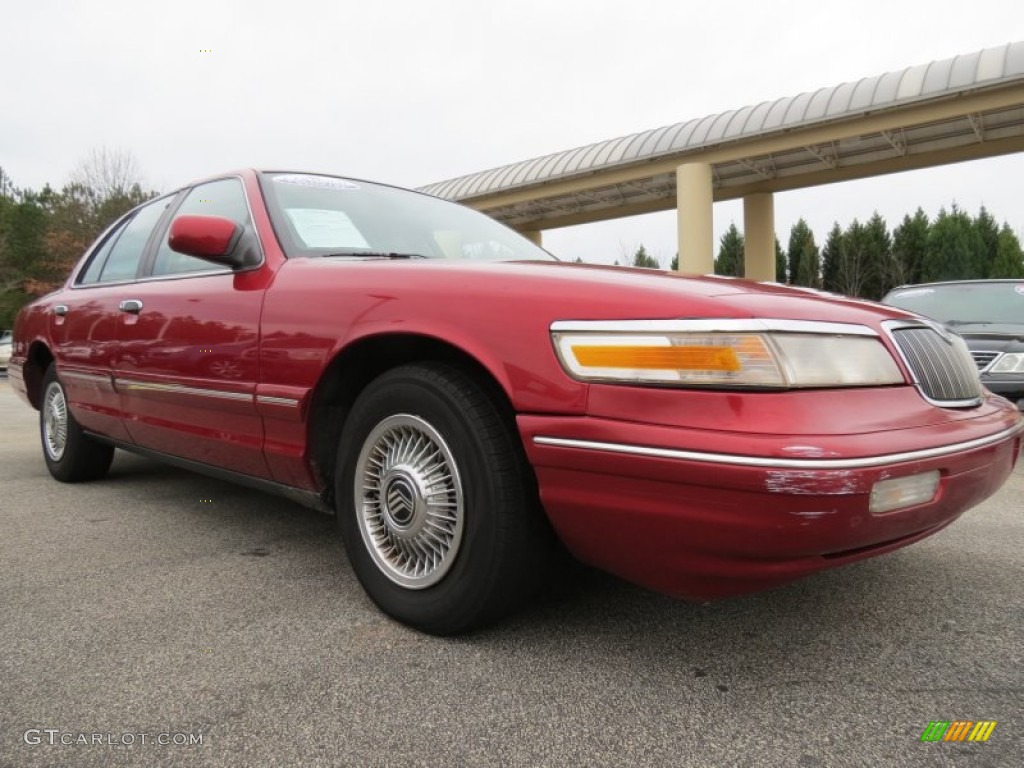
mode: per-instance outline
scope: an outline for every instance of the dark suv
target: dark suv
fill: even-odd
[[[941,322],[964,338],[979,369],[983,384],[994,392],[1019,403],[1024,397],[1024,280],[966,280],[905,286],[894,289],[882,299],[882,303],[919,314]]]

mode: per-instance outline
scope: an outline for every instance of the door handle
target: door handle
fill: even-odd
[[[133,299],[127,299],[121,301],[118,306],[119,311],[128,313],[137,314],[143,309],[143,304],[141,300]]]
[[[53,310],[54,314],[62,317],[66,315],[68,311],[68,306],[65,304],[59,304],[55,306],[54,305]]]

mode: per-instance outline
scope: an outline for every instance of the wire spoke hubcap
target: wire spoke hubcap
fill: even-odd
[[[44,447],[51,460],[60,461],[66,449],[68,426],[68,414],[66,400],[61,386],[56,382],[51,382],[45,393],[42,415]]]
[[[437,584],[452,566],[461,544],[464,518],[462,487],[457,466],[445,441],[434,427],[420,417],[399,413],[382,420],[366,438],[356,465],[355,506],[361,535],[377,566],[393,582],[410,589],[422,589]]]

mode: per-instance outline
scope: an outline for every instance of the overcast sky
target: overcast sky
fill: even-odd
[[[175,0],[169,3],[54,0],[0,0],[0,165],[19,187],[61,186],[92,148],[131,150],[150,187],[166,191],[198,177],[245,166],[324,171],[412,187],[696,117],[1024,39],[1024,5],[1021,0],[833,3],[820,0],[692,2],[688,0],[517,0],[507,3],[479,0]],[[981,204],[1024,235],[1024,154],[775,195],[776,230],[785,247],[791,223],[803,215],[821,243],[832,223],[881,212],[892,226],[920,204],[930,215],[953,202],[974,213]],[[545,232],[544,245],[561,257],[610,262],[642,243],[666,264],[675,252],[675,216],[670,212]],[[742,227],[741,202],[715,206],[716,240],[732,220]]]

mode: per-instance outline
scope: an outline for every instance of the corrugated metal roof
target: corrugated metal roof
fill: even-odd
[[[452,200],[468,200],[512,189],[535,186],[604,169],[685,154],[762,135],[822,124],[911,104],[949,97],[963,92],[1024,79],[1024,40],[898,71],[759,104],[624,136],[424,186],[420,191]]]

